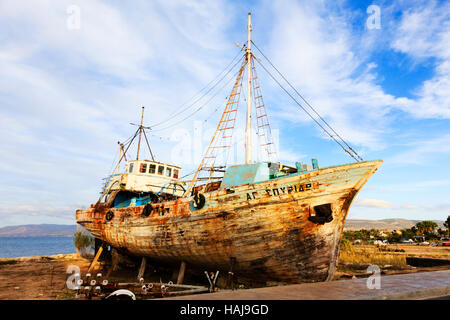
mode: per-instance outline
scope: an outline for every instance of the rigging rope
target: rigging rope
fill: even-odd
[[[164,120],[150,126],[152,128],[160,125],[166,123],[193,106],[202,99],[220,83],[233,69],[239,63],[240,59],[230,68],[233,63],[240,54],[242,50],[240,50],[236,56],[232,60],[217,76],[198,92],[188,100],[179,107],[180,108],[187,104],[187,103],[193,99],[203,91],[210,85],[215,82],[217,82],[198,98],[183,109],[173,114]],[[229,70],[218,80],[217,80],[220,76],[225,70]]]
[[[253,44],[256,48],[261,54],[269,63],[284,80],[297,94],[309,107],[323,122],[329,129],[331,129],[336,136],[351,150],[351,153],[347,150],[344,148],[345,151],[351,155],[352,152],[353,156],[353,158],[357,161],[363,161],[363,160],[355,150],[336,132],[325,120],[308,102],[295,88],[283,75],[264,54],[254,42],[252,41]],[[302,107],[302,108],[312,119],[312,116]],[[331,137],[337,142],[330,134],[324,130]],[[268,73],[267,68],[266,70],[264,66],[263,67]],[[294,100],[297,104],[299,104],[298,102]],[[258,61],[260,64],[262,66],[261,62]],[[322,129],[324,128],[321,125]],[[278,82],[277,83],[281,86]],[[271,76],[273,79],[272,75]]]
[[[285,89],[282,85],[267,69],[257,58],[256,60],[261,66],[269,75],[291,98],[297,105],[301,107],[306,114],[320,127],[321,127],[323,131],[329,135],[340,147],[354,159],[358,162],[360,161],[360,160],[343,146],[340,142],[335,139],[333,135],[326,130],[306,109]]]
[[[230,79],[221,87],[202,105],[192,113],[186,117],[179,121],[173,124],[166,127],[152,130],[153,131],[162,131],[173,127],[177,125],[191,117],[206,106],[209,102],[219,94],[235,77],[239,72],[238,70]],[[240,62],[240,61],[241,60],[237,61]]]

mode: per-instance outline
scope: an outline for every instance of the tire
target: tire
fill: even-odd
[[[203,208],[205,204],[206,200],[204,195],[200,193],[195,195],[194,196],[193,201],[194,199],[195,208],[198,210]]]
[[[106,221],[110,221],[114,218],[114,214],[111,210],[109,211],[108,211],[105,217]]]
[[[147,203],[144,208],[142,212],[142,216],[146,217],[150,216],[151,212],[152,214],[153,209],[152,205],[149,203]]]

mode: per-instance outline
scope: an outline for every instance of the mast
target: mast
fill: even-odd
[[[250,165],[251,161],[251,155],[252,151],[251,144],[251,14],[249,11],[248,16],[248,32],[247,55],[247,59],[248,81],[247,104],[247,118],[246,129],[245,150],[245,163]]]
[[[144,105],[142,108],[141,123],[139,129],[139,136],[137,152],[136,160],[139,160],[139,155],[140,147],[141,137],[143,129],[143,123],[144,109]]]

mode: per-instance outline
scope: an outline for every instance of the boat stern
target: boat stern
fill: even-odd
[[[95,210],[94,205],[92,205],[91,208],[85,209],[80,209],[76,210],[76,222],[82,226],[96,238],[101,239],[102,237],[103,225],[102,221],[103,216],[101,213],[101,211],[96,213]]]

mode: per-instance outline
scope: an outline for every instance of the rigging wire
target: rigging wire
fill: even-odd
[[[181,181],[182,179],[195,173],[197,171],[195,170],[193,171],[188,174],[184,175],[181,177],[180,178]]]
[[[127,147],[125,148],[123,153],[118,162],[120,163],[126,154],[126,153],[134,140],[137,135],[139,131],[139,128],[132,137],[128,143]]]
[[[336,132],[328,123],[308,102],[295,88],[283,75],[264,54],[259,48],[253,41],[251,41],[256,48],[261,54],[269,63],[284,80],[297,94],[309,107],[323,122],[328,128],[332,130],[335,135],[349,148],[354,155],[353,158],[358,161],[363,161],[363,160],[355,150]],[[350,154],[349,151],[344,149],[346,152]],[[302,106],[302,109],[306,111]],[[328,135],[332,136],[327,132]],[[262,65],[259,61],[260,65]],[[308,114],[310,117],[312,116]],[[296,103],[298,104],[297,100]],[[354,158],[357,157],[358,159]],[[266,72],[268,72],[267,69]],[[263,67],[265,70],[264,66]]]
[[[123,142],[122,141],[122,145],[124,145],[124,147],[127,143],[128,145],[128,142],[132,140],[134,136],[133,134],[132,136],[131,136],[126,140]]]
[[[267,69],[261,62],[256,59],[256,60],[261,66],[269,75],[291,98],[297,105],[301,107],[306,114],[326,133],[347,153],[354,159],[358,162],[360,161],[360,160],[343,146],[340,142],[336,140],[334,136],[330,133],[302,106],[283,86]]]
[[[214,98],[232,81],[239,72],[238,70],[230,79],[221,87],[202,105],[192,113],[186,117],[179,121],[166,127],[157,129],[153,129],[152,131],[160,131],[168,129],[173,127],[193,116],[195,114],[202,109]],[[239,59],[238,63],[240,61]]]
[[[208,121],[210,121],[212,116],[220,109],[220,106],[217,106],[210,115],[203,120],[200,121],[203,123],[208,123]],[[161,140],[165,140],[171,142],[176,142],[179,140],[174,140],[170,138],[163,136],[153,134],[149,134],[152,136],[160,139]]]
[[[258,156],[263,157],[262,153],[264,148],[267,155],[267,160],[278,160],[278,155],[272,135],[268,112],[262,96],[262,91],[259,80],[256,70],[254,60],[254,56],[251,57],[252,63],[251,77],[253,78],[252,85],[252,93],[253,91],[252,99],[255,109],[255,119],[254,119],[257,137],[259,145]],[[264,145],[261,137],[264,137],[265,143]],[[275,155],[272,159],[270,156],[274,154]],[[266,122],[263,121],[265,116]],[[257,101],[259,101],[259,107]],[[258,108],[259,109],[259,116],[258,113]]]
[[[238,58],[241,53],[242,49],[241,49],[228,65],[211,81],[209,83],[193,96],[179,107],[180,108],[187,104],[188,102],[192,100],[209,86],[213,83],[216,82],[216,83],[198,98],[183,109],[173,114],[164,120],[150,126],[153,128],[160,125],[166,123],[193,106],[202,99],[222,81],[234,68],[240,60],[240,59],[230,68],[234,61]],[[221,75],[224,71],[228,71],[218,80],[217,80]]]
[[[217,106],[210,115],[203,120],[199,121],[205,124],[206,123],[211,120],[211,117],[219,110],[221,106]],[[159,140],[164,140],[172,142],[176,142],[179,140],[173,140],[173,139],[158,135],[152,134],[153,133],[149,134],[154,137],[161,139]]]
[[[119,163],[118,162],[119,157],[121,153],[121,148],[122,148],[135,136],[133,135],[132,135],[122,143],[119,140],[118,142],[119,146],[122,145],[119,148],[119,151],[116,157],[114,157],[113,162],[111,165],[110,170],[109,168],[108,172],[111,172],[112,175],[113,169],[114,171],[117,167]],[[113,165],[116,164],[116,166]]]
[[[224,149],[226,148],[223,149],[217,152],[217,157],[221,156],[226,152],[228,151]],[[235,144],[242,143],[245,141],[245,137],[238,139],[234,141]],[[184,175],[184,176],[179,179],[181,179],[190,175],[191,175],[197,171],[196,169],[195,171],[188,173],[190,174]],[[227,158],[229,156],[228,154]],[[189,179],[188,182],[190,182]]]
[[[117,155],[113,158],[113,161],[111,165],[109,170],[106,172],[111,172],[112,174],[113,170],[117,167],[117,161],[116,159],[118,159],[120,154],[120,148],[119,151]],[[116,163],[116,166],[113,165],[115,165]],[[103,178],[106,179],[108,178]]]
[[[167,119],[151,126],[154,127],[162,124],[174,118],[191,107],[196,103],[202,99],[218,85],[236,66],[242,59],[242,58],[235,62],[236,58],[241,54],[242,48],[237,54],[225,68],[219,74],[195,95],[185,103],[182,106],[194,98],[200,93],[206,89],[212,83],[216,82],[212,87],[207,90],[204,94],[193,102],[188,106],[180,111],[177,112]],[[165,130],[171,128],[184,121],[191,117],[206,106],[213,98],[217,96],[230,81],[236,76],[238,72],[237,72],[205,103],[192,113],[180,121],[166,127],[157,129],[151,131],[160,131]],[[125,147],[124,153],[119,160],[119,163],[130,147],[131,143],[137,135],[137,132],[121,144]],[[207,122],[211,118],[213,114],[217,112],[219,108],[217,107],[203,122]],[[161,139],[171,140],[163,137],[152,134],[152,135]],[[229,70],[218,80],[217,80],[220,76],[225,70]],[[234,63],[234,64],[230,69],[229,66]],[[150,148],[150,153],[153,158],[151,149]]]

